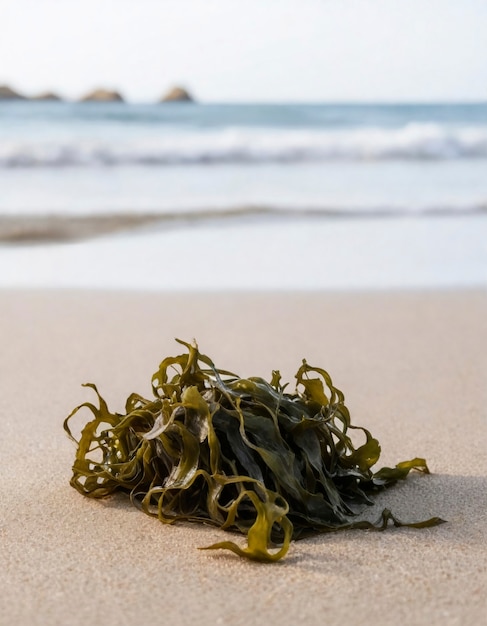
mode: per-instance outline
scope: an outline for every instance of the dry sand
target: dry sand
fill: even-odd
[[[480,625],[487,623],[487,294],[479,292],[262,295],[236,294],[125,294],[92,292],[0,292],[0,500],[0,623],[5,624],[111,624],[284,625],[362,624],[376,626],[398,624]],[[183,524],[168,527],[132,508],[123,498],[92,502],[75,492],[68,484],[75,449],[62,430],[62,421],[74,406],[91,397],[89,390],[79,387],[82,382],[95,381],[113,409],[121,410],[129,391],[150,394],[150,377],[163,355],[179,353],[173,337],[196,339],[217,364],[245,375],[268,375],[276,367],[290,380],[303,358],[330,371],[336,385],[344,391],[354,422],[369,427],[381,442],[385,465],[420,455],[427,458],[433,475],[417,475],[383,495],[367,514],[372,520],[385,505],[407,520],[439,515],[449,523],[428,530],[394,529],[384,533],[350,532],[324,535],[294,543],[286,559],[274,566],[246,562],[229,553],[200,552],[196,548],[222,539],[223,532],[214,528]]]

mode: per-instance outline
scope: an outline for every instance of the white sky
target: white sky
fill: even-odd
[[[30,94],[50,88],[68,97],[76,97],[93,87],[102,86],[119,89],[127,98],[135,100],[155,100],[173,84],[184,84],[202,101],[372,101],[487,100],[487,0],[0,0],[0,81]]]

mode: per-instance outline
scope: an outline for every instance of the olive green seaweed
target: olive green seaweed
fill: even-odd
[[[126,492],[135,506],[167,523],[183,520],[209,523],[226,530],[239,531],[247,536],[247,547],[241,547],[230,540],[217,543],[204,549],[226,549],[253,560],[270,562],[279,560],[287,553],[291,540],[312,534],[354,528],[383,531],[391,521],[395,526],[428,527],[443,522],[439,517],[416,523],[402,523],[385,508],[378,522],[352,521],[361,504],[371,504],[371,494],[406,478],[411,469],[429,473],[425,460],[418,458],[372,473],[371,468],[379,459],[380,445],[368,430],[351,424],[343,393],[334,386],[327,371],[303,362],[296,375],[297,385],[295,394],[286,393],[278,371],[274,371],[270,383],[261,378],[242,379],[230,372],[217,369],[207,356],[200,354],[196,345],[177,340],[188,352],[179,356],[165,358],[151,380],[155,399],[148,400],[136,394],[128,396],[125,414],[111,413],[94,384],[86,384],[97,394],[98,406],[88,402],[76,407],[64,422],[65,430],[78,446],[70,484],[85,496],[100,498],[118,491]],[[93,418],[84,426],[78,442],[70,430],[70,420],[82,407],[90,410]],[[358,429],[365,437],[365,443],[355,448],[349,433]]]

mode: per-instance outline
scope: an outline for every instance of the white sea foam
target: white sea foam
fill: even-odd
[[[132,135],[89,137],[83,135],[66,139],[61,135],[5,138],[0,143],[0,168],[21,168],[44,167],[144,165],[149,166],[242,163],[289,163],[333,161],[437,160],[487,158],[487,128],[483,126],[456,126],[433,123],[409,123],[399,128],[365,127],[327,130],[254,128],[226,128],[211,131],[157,130]]]

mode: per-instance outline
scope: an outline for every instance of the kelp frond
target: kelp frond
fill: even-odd
[[[327,371],[304,362],[296,373],[296,393],[287,393],[278,371],[274,371],[270,383],[259,377],[243,379],[228,371],[217,369],[208,357],[199,353],[197,346],[176,340],[187,348],[187,353],[164,359],[152,379],[154,398],[149,400],[133,393],[127,398],[125,414],[111,413],[95,385],[89,384],[97,396],[97,405],[87,402],[76,408],[64,422],[64,428],[78,446],[70,484],[84,495],[98,499],[117,491],[126,492],[137,507],[166,523],[182,520],[211,523],[226,530],[239,531],[247,536],[246,548],[228,540],[212,545],[205,549],[228,549],[241,556],[260,561],[277,561],[285,555],[292,539],[315,533],[355,528],[382,530],[391,522],[396,526],[427,527],[443,522],[438,517],[417,523],[402,523],[386,508],[377,523],[353,520],[358,506],[371,503],[373,493],[406,478],[411,469],[429,473],[425,460],[418,458],[372,472],[380,454],[380,444],[367,429],[352,425],[342,392],[334,386]],[[83,408],[93,415],[76,440],[69,425],[74,415]],[[366,442],[355,448],[351,435],[357,429],[363,433]]]

